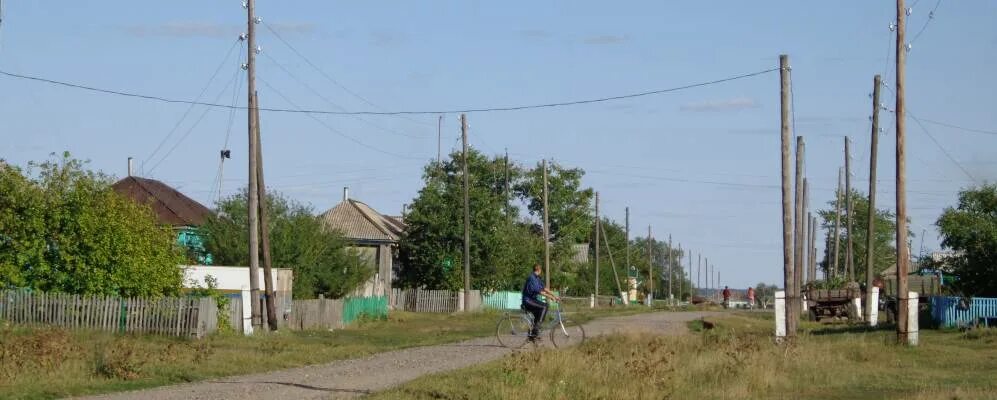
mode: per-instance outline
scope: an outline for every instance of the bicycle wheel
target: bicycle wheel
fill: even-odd
[[[585,332],[583,327],[579,324],[569,320],[563,320],[558,324],[554,324],[551,328],[550,336],[552,344],[556,347],[566,347],[583,343],[585,339]]]
[[[525,318],[519,315],[512,315],[506,314],[501,317],[498,322],[496,328],[496,337],[500,345],[512,349],[516,349],[521,347],[527,342],[529,333],[532,328],[532,324]]]

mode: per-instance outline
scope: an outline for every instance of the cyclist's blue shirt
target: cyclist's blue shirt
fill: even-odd
[[[535,273],[530,273],[530,274],[525,283],[522,292],[522,302],[532,301],[536,301],[538,296],[544,288],[544,285],[540,278]]]

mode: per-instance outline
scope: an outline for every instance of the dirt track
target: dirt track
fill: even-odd
[[[396,386],[424,375],[453,370],[496,359],[512,351],[498,346],[494,336],[448,344],[413,348],[381,353],[364,358],[338,361],[330,363],[250,375],[238,376],[132,392],[126,392],[86,398],[91,399],[147,399],[151,400],[212,399],[252,400],[257,399],[323,399],[355,397]],[[597,319],[585,325],[587,335],[592,336],[620,332],[648,331],[668,335],[675,335],[687,332],[684,322],[717,314],[708,312],[662,312],[658,313]]]

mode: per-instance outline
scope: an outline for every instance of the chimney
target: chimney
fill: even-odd
[[[349,200],[349,189],[348,187],[344,187],[343,190],[343,200],[344,202]]]
[[[128,157],[127,172],[127,173],[130,178],[133,174],[133,157]]]

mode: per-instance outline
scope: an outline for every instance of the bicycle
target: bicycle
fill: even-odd
[[[496,325],[496,338],[502,346],[512,349],[518,349],[529,341],[529,334],[533,327],[533,315],[521,309],[519,313],[507,312],[502,315]],[[542,335],[544,331],[549,331],[550,340],[554,347],[565,347],[585,342],[585,329],[579,324],[563,317],[561,304],[556,303],[557,307],[553,309],[548,309],[548,315],[554,315],[547,322],[542,321],[538,336]]]

